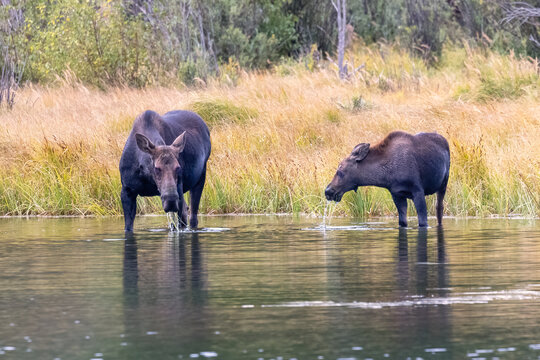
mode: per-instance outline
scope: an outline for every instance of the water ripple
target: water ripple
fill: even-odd
[[[418,306],[441,305],[464,304],[485,304],[494,301],[510,301],[533,300],[540,299],[540,292],[528,290],[506,290],[502,291],[482,292],[469,292],[447,297],[436,297],[422,298],[411,300],[405,300],[389,302],[356,302],[308,301],[286,302],[287,303],[261,305],[261,307],[339,307],[351,308],[378,309],[388,307],[401,307]]]

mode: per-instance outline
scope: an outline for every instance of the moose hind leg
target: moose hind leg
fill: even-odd
[[[428,226],[427,217],[427,208],[425,199],[425,195],[423,191],[419,191],[414,193],[413,194],[413,200],[418,216],[418,223],[419,227],[426,227]]]
[[[133,225],[136,212],[137,203],[136,202],[137,194],[133,194],[129,189],[123,187],[121,191],[121,200],[124,214],[125,226],[125,232],[133,232]]]
[[[445,196],[447,185],[448,178],[446,178],[443,184],[437,193],[437,217],[438,225],[440,226],[442,225],[442,221],[444,205],[443,201]]]
[[[399,221],[399,226],[402,227],[407,227],[408,223],[407,222],[407,198],[405,197],[400,196],[396,194],[392,194],[392,197],[398,211]]]
[[[195,230],[198,226],[198,220],[197,218],[200,201],[205,182],[206,166],[201,176],[198,183],[190,190],[190,227]]]

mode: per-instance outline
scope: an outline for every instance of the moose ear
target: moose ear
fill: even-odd
[[[171,145],[178,153],[179,154],[183,151],[185,146],[186,140],[186,133],[185,131],[180,135],[179,135]]]
[[[137,145],[141,151],[145,152],[151,155],[153,155],[155,149],[155,145],[145,136],[139,133],[135,134]]]
[[[351,154],[351,156],[356,162],[360,162],[361,161],[368,155],[370,144],[368,143],[359,143],[353,150]]]

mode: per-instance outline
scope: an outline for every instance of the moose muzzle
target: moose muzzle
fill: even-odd
[[[167,194],[169,195],[165,195],[161,196],[162,204],[163,208],[165,212],[178,212],[180,207],[179,200],[179,196],[176,194]]]

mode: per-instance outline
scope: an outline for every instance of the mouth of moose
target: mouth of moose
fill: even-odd
[[[178,212],[179,210],[179,198],[174,196],[170,196],[168,197],[163,197],[162,200],[162,205],[165,212]]]
[[[325,196],[328,201],[331,201],[340,202],[342,198],[344,193],[333,190],[335,189],[327,188],[325,192]]]
[[[325,192],[325,196],[328,201],[332,201],[339,202],[341,201],[344,194],[349,191],[357,191],[358,187],[357,184],[350,189],[345,191],[338,191],[333,188],[330,187],[330,186],[326,188]]]

